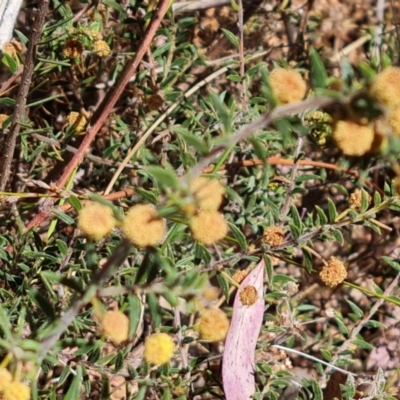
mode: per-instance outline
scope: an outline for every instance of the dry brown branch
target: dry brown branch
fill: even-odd
[[[107,94],[104,99],[95,112],[91,120],[91,125],[87,130],[86,135],[81,144],[77,152],[73,157],[56,183],[57,188],[63,188],[74,170],[82,161],[87,150],[123,92],[131,77],[136,71],[140,64],[142,59],[146,52],[157,30],[160,25],[169,5],[169,0],[160,0],[159,6],[147,31],[134,59],[127,62],[118,79],[115,85]],[[50,208],[47,206],[27,224],[26,229],[27,230],[39,225],[48,217]],[[54,200],[48,199],[50,205]]]
[[[22,82],[18,92],[17,100],[11,125],[7,133],[3,149],[2,150],[2,157],[0,161],[0,191],[4,190],[8,182],[11,170],[11,165],[13,158],[17,140],[20,130],[20,122],[25,112],[25,108],[30,87],[35,64],[38,43],[40,42],[41,32],[48,10],[49,4],[49,0],[40,0],[37,13],[32,31],[31,37],[27,51],[25,66],[22,75]]]

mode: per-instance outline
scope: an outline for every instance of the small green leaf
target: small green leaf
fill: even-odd
[[[330,222],[334,222],[338,215],[336,208],[336,206],[332,199],[328,197],[328,206],[329,218]]]
[[[233,33],[226,29],[222,28],[222,30],[224,34],[231,43],[237,48],[239,47],[239,41],[236,35],[233,34]]]
[[[248,247],[245,235],[244,235],[238,227],[232,223],[229,223],[230,228],[233,235],[238,242],[242,250],[247,250]]]
[[[379,192],[379,191],[376,190],[374,193],[374,205],[376,206],[380,204],[381,204],[382,200],[381,196]]]
[[[75,223],[74,219],[62,211],[53,209],[52,212],[57,218],[63,222],[68,225],[74,225]]]
[[[374,346],[367,342],[363,340],[359,339],[356,339],[350,342],[358,347],[363,348],[369,350],[373,350],[374,348]]]
[[[302,224],[300,216],[297,209],[298,208],[293,205],[291,205],[291,215],[293,220],[293,224],[298,228],[299,233],[300,233],[302,228]]]
[[[129,317],[129,338],[133,338],[136,333],[141,319],[142,311],[142,306],[140,300],[136,295],[132,294],[131,293],[128,297],[129,309],[128,307]]]
[[[179,182],[177,177],[174,171],[171,166],[166,165],[166,167],[164,168],[154,165],[146,167],[147,172],[154,177],[155,182],[162,187],[175,188],[179,188]]]
[[[363,318],[364,314],[362,310],[354,303],[351,301],[347,299],[346,300],[346,301],[349,305],[354,313],[359,319]]]
[[[314,48],[310,46],[309,50],[310,68],[311,66],[310,80],[312,85],[314,89],[317,88],[325,88],[326,86],[328,76],[323,62],[319,54]]]
[[[320,225],[326,225],[328,222],[328,218],[322,209],[317,205],[315,205],[315,208],[318,214],[320,221]]]
[[[332,229],[331,232],[332,235],[339,244],[342,245],[344,244],[344,238],[342,232],[338,229]]]

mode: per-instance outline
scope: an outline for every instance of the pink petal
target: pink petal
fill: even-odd
[[[261,261],[248,275],[243,281],[239,290],[237,291],[233,308],[233,314],[229,331],[226,339],[223,357],[223,365],[222,370],[224,391],[227,400],[244,400],[251,399],[255,392],[255,378],[254,374],[255,360],[255,350],[257,341],[263,320],[264,308],[264,261]],[[258,299],[253,305],[247,306],[243,305],[240,299],[239,295],[242,289],[247,286],[254,286],[259,294]]]

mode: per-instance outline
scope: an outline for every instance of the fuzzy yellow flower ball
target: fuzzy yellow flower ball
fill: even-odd
[[[225,193],[225,189],[218,179],[211,179],[204,177],[199,177],[191,183],[190,189],[194,196],[197,201],[198,206],[203,210],[218,210],[222,202],[223,197]]]
[[[291,69],[277,68],[271,72],[269,79],[270,85],[279,104],[287,104],[296,102],[301,101],[305,97],[307,90],[307,85],[305,81],[299,72],[295,70]]]
[[[241,301],[243,305],[249,306],[253,304],[257,301],[258,297],[257,289],[253,286],[247,286],[240,292],[239,296]]]
[[[223,215],[216,211],[200,211],[197,215],[193,216],[190,221],[190,228],[194,239],[206,245],[211,245],[223,239],[226,235],[228,231],[228,225]]]
[[[103,335],[109,339],[116,345],[126,341],[129,337],[129,319],[126,315],[119,311],[107,311],[104,315],[101,320],[101,330]]]
[[[94,52],[100,57],[105,57],[109,55],[111,51],[109,45],[103,40],[98,40],[94,42],[93,47],[93,52]]]
[[[83,52],[83,46],[81,42],[75,39],[70,39],[68,40],[67,40],[64,46],[63,52],[66,57],[71,58],[75,58],[80,57],[80,56]]]
[[[156,333],[147,337],[145,341],[144,353],[144,357],[147,362],[156,365],[161,365],[167,363],[172,357],[174,352],[175,346],[172,338],[168,334],[164,333]]]
[[[4,368],[0,368],[0,392],[4,390],[4,389],[7,384],[11,383],[12,379],[12,375],[11,374],[8,370]]]
[[[18,382],[14,381],[6,385],[3,391],[3,394],[1,398],[4,400],[29,400],[30,398],[30,388],[26,385],[20,382]]]
[[[166,223],[164,219],[157,218],[157,210],[152,204],[140,204],[132,207],[127,212],[122,225],[122,229],[126,237],[137,247],[145,247],[154,246],[160,244],[166,235]]]
[[[109,235],[114,228],[116,224],[112,209],[105,205],[92,201],[88,201],[84,203],[78,215],[78,227],[85,235],[94,240],[100,240]]]
[[[5,121],[9,118],[9,116],[5,114],[0,114],[0,128],[3,128],[3,125]]]
[[[400,137],[400,106],[396,106],[389,114],[388,118],[388,122],[391,129],[391,133],[397,136],[398,137]]]
[[[228,318],[224,312],[216,308],[212,308],[204,311],[201,315],[197,323],[196,327],[201,339],[207,341],[212,342],[216,342],[224,340],[228,332],[230,323]]]
[[[87,119],[81,114],[77,112],[70,112],[66,118],[66,121],[68,125],[72,126],[72,128],[76,133],[80,133],[84,131],[86,127],[87,123]]]
[[[320,278],[326,285],[331,287],[335,287],[341,283],[346,279],[347,275],[347,270],[343,262],[336,258],[332,256],[329,261],[327,265],[324,266],[320,273]]]
[[[370,88],[370,93],[377,101],[391,109],[395,108],[398,105],[400,105],[400,67],[388,67],[379,73],[376,77]]]
[[[363,125],[353,121],[339,120],[334,125],[332,133],[332,136],[340,150],[347,156],[362,156],[370,151],[375,137],[373,125]]]
[[[277,246],[283,243],[284,237],[283,229],[279,227],[275,226],[269,226],[271,227],[267,227],[264,231],[263,238],[263,242],[271,246]]]
[[[349,207],[357,211],[360,211],[362,203],[362,191],[359,189],[357,189],[350,195],[349,200]],[[370,204],[371,200],[371,196],[367,193],[366,192],[366,196],[368,204]]]

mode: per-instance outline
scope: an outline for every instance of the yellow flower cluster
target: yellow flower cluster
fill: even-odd
[[[157,208],[150,204],[138,204],[130,208],[127,213],[122,224],[122,230],[126,237],[137,247],[145,247],[156,246],[162,242],[166,234],[167,229],[165,220],[157,217]]]
[[[340,150],[347,156],[361,156],[369,152],[373,149],[375,134],[373,125],[369,123],[365,125],[354,121],[344,120],[340,120],[335,122],[333,127],[332,136]]]
[[[105,205],[92,201],[88,201],[84,203],[78,215],[78,227],[85,235],[94,240],[101,240],[111,233],[116,224],[112,209]]]
[[[147,337],[145,341],[144,352],[144,357],[147,362],[156,365],[161,365],[167,363],[172,357],[175,349],[175,345],[172,338],[166,333],[156,333]]]
[[[199,177],[190,184],[190,189],[195,201],[193,208],[189,207],[190,211],[188,213],[190,217],[190,227],[193,237],[198,241],[206,245],[212,245],[225,237],[228,231],[228,225],[222,213],[217,212],[221,205],[225,193],[225,189],[218,179],[211,179],[204,177]]]
[[[243,305],[250,306],[254,304],[257,300],[258,298],[258,294],[256,288],[253,286],[247,286],[240,292],[239,296],[241,301]]]
[[[116,345],[126,341],[129,337],[129,320],[126,315],[119,311],[107,311],[101,319],[101,330],[104,336],[112,341]]]
[[[4,368],[0,368],[0,398],[4,400],[30,400],[30,390],[28,386],[21,382],[16,380],[13,380],[12,376],[8,370]]]
[[[72,126],[72,128],[76,133],[80,133],[84,131],[86,127],[87,123],[87,120],[84,115],[81,114],[77,112],[70,112],[66,118],[66,121],[69,126]]]
[[[305,81],[299,72],[293,69],[277,68],[272,71],[269,78],[269,82],[278,104],[287,104],[297,102],[302,100],[305,96],[307,92],[307,85]]]
[[[332,256],[327,264],[323,268],[320,273],[320,278],[326,285],[331,287],[335,287],[341,283],[346,279],[347,275],[347,270],[343,262],[336,258]]]
[[[269,226],[271,227],[267,227],[264,231],[263,238],[263,242],[268,245],[271,246],[277,246],[281,244],[282,244],[284,237],[283,229],[279,227],[275,226]]]
[[[196,328],[199,333],[201,339],[210,342],[216,342],[224,340],[228,332],[230,323],[228,318],[224,312],[217,308],[208,309],[203,311],[197,323]]]
[[[75,39],[68,39],[65,44],[63,50],[64,55],[68,58],[76,58],[81,56],[83,52],[83,46],[81,42],[79,40]]]
[[[94,52],[100,57],[105,57],[109,55],[111,51],[109,45],[103,40],[96,40],[93,45],[93,52]]]

